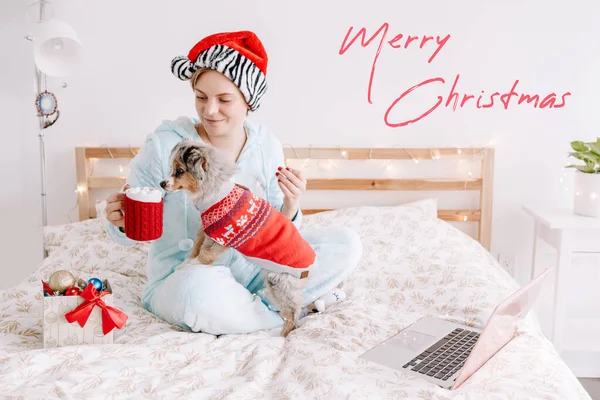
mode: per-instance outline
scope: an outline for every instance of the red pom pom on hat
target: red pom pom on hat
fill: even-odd
[[[254,111],[259,108],[260,100],[266,91],[267,87],[266,77],[268,60],[268,56],[259,38],[252,31],[238,31],[213,34],[204,38],[194,45],[186,57],[182,56],[175,57],[171,63],[171,72],[181,80],[189,80],[195,71],[200,68],[209,68],[222,73],[238,87],[244,96],[251,110]]]

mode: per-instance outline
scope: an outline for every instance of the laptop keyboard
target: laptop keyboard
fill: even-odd
[[[427,376],[436,378],[445,381],[461,369],[480,335],[479,333],[463,329],[457,328],[423,352],[402,367]]]

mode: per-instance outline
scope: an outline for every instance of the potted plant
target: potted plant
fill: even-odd
[[[570,156],[584,162],[584,165],[569,165],[565,168],[575,168],[574,213],[583,216],[600,217],[600,137],[594,142],[589,142],[575,141],[571,142],[571,146],[574,151],[569,153]]]

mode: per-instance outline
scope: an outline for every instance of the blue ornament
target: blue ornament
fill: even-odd
[[[90,278],[88,281],[88,283],[92,283],[98,292],[102,290],[102,283],[100,279],[96,278]]]

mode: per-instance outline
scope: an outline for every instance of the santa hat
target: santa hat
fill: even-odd
[[[181,80],[189,80],[195,71],[201,68],[209,68],[222,73],[238,87],[248,103],[251,111],[259,109],[260,101],[267,88],[266,76],[268,59],[266,52],[261,42],[253,32],[246,31],[229,32],[214,34],[204,38],[193,47],[187,56],[179,56],[174,58],[171,63],[171,72]]]

